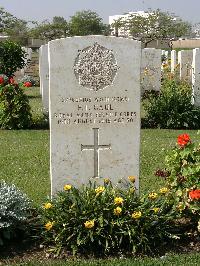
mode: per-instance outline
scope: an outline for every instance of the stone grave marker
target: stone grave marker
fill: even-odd
[[[39,66],[40,84],[40,92],[42,96],[42,100],[45,112],[48,112],[49,108],[49,73],[48,54],[48,45],[42,45],[39,50]]]
[[[150,48],[144,48],[146,49],[142,49],[141,71],[141,91],[142,95],[145,91],[149,90],[160,91],[161,83],[161,51],[160,49]]]
[[[192,72],[192,82],[193,96],[192,100],[195,106],[199,106],[200,108],[200,50],[199,48],[195,48],[194,50],[193,48],[193,55]]]
[[[172,50],[171,53],[171,73],[174,73],[176,68],[177,63],[176,60],[177,60],[176,57],[176,50]]]
[[[63,188],[66,183],[78,187],[82,184],[88,184],[89,180],[95,181],[99,184],[103,184],[103,178],[109,178],[115,184],[121,181],[121,186],[125,186],[128,176],[134,176],[138,177],[135,184],[137,189],[139,186],[139,158],[140,136],[140,76],[141,46],[140,42],[123,38],[99,36],[87,36],[83,37],[73,37],[49,42],[50,96],[50,151],[51,183],[52,195]]]
[[[168,63],[168,61],[169,51],[165,51],[164,56],[165,54],[166,59],[166,63]]]
[[[161,50],[161,54],[162,56],[165,55],[165,50]]]
[[[21,75],[25,76],[23,75],[25,75],[26,68],[27,70],[27,65],[30,61],[32,58],[32,49],[31,48],[23,47],[22,48],[25,52],[26,53],[25,62],[26,64],[22,70],[21,68]]]
[[[178,52],[178,62],[180,65],[180,79],[187,80],[185,81],[191,82],[192,80],[192,67],[193,51],[191,50],[183,50]]]

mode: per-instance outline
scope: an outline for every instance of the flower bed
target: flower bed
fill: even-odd
[[[96,184],[91,183],[87,186],[77,189],[69,184],[64,185],[63,192],[59,192],[53,200],[45,203],[42,208],[43,226],[42,232],[45,244],[54,246],[54,251],[59,251],[64,247],[68,250],[73,252],[94,253],[108,254],[122,250],[130,252],[144,252],[151,251],[163,243],[171,242],[186,236],[188,233],[196,235],[199,230],[199,212],[200,208],[199,203],[200,167],[200,146],[192,143],[188,134],[178,135],[177,145],[166,158],[167,166],[167,171],[166,186],[157,191],[151,192],[143,196],[138,196],[135,192],[134,184],[136,177],[128,177],[126,184],[127,190],[114,188],[108,178],[104,180],[104,186],[96,186]],[[188,226],[185,230],[185,222]]]

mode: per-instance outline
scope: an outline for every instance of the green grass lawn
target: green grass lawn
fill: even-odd
[[[0,159],[0,178],[5,180],[10,183],[14,183],[31,198],[36,205],[38,205],[45,201],[46,197],[50,195],[49,150],[49,130],[41,130],[0,130],[0,144],[1,148]],[[140,189],[141,193],[152,190],[155,191],[164,184],[164,180],[160,177],[156,177],[154,173],[157,168],[163,168],[165,155],[176,143],[177,136],[186,131],[174,130],[147,129],[141,131],[140,180]],[[191,254],[189,255],[170,255],[160,259],[147,258],[145,259],[128,259],[124,260],[118,259],[96,261],[84,261],[56,262],[44,264],[38,264],[38,262],[32,262],[19,265],[28,265],[32,266],[43,265],[113,265],[184,265],[200,265],[200,254]],[[26,92],[29,97],[33,115],[36,122],[43,119],[41,99],[39,92],[39,88],[31,88]],[[195,130],[187,131],[190,134],[192,141],[196,141],[200,138]]]
[[[4,179],[9,182],[15,184],[25,192],[27,193],[29,197],[37,203],[40,203],[45,200],[46,196],[50,194],[49,153],[49,130],[23,130],[13,131],[0,130],[0,144],[2,152],[0,154],[0,173],[1,179]],[[163,179],[154,175],[155,170],[160,167],[160,168],[164,167],[164,159],[168,150],[175,145],[177,135],[185,131],[163,130],[151,130],[142,130],[141,139],[141,153],[140,186],[141,192],[149,190],[155,190],[164,183]],[[196,141],[199,136],[197,135],[197,131],[189,131],[192,140]]]
[[[49,130],[12,130],[8,131],[4,130],[0,130],[0,144],[2,152],[0,154],[0,177],[8,182],[16,184],[20,188],[27,193],[30,198],[34,200],[35,203],[42,203],[50,193],[49,155]],[[152,190],[155,190],[165,183],[162,178],[154,176],[155,169],[164,167],[164,159],[167,152],[169,150],[175,145],[176,141],[177,135],[186,131],[151,129],[141,130],[141,152],[140,185],[141,192]],[[26,92],[29,97],[30,102],[34,119],[37,121],[43,119],[41,97],[39,94],[39,88],[31,88]],[[197,141],[198,138],[197,131],[188,131],[193,141]]]

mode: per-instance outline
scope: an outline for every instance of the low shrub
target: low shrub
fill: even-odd
[[[9,185],[4,182],[5,181],[0,181],[0,245],[4,244],[6,240],[10,240],[18,236],[23,232],[25,232],[25,231],[27,227],[27,221],[30,216],[30,212],[31,206],[30,202],[26,195],[25,195],[20,191],[13,185]]]
[[[1,74],[0,79],[2,76],[2,82],[0,85],[0,128],[7,129],[15,129],[28,128],[31,126],[32,120],[28,98],[24,93],[23,89],[19,87],[17,83],[15,82],[13,78],[7,79],[3,76]]]
[[[182,129],[186,128],[191,129],[200,129],[200,108],[194,106],[191,101],[192,95],[191,88],[185,83],[181,83],[175,80],[165,79],[162,84],[161,93],[157,97],[153,96],[154,97],[149,97],[149,101],[144,101],[144,105],[145,117],[142,121],[142,127],[174,129]]]
[[[42,208],[43,226],[43,233],[44,243],[55,246],[54,251],[58,252],[64,247],[68,250],[74,253],[78,252],[90,254],[104,254],[117,253],[121,251],[126,252],[132,252],[141,251],[145,252],[150,251],[159,246],[161,241],[165,244],[167,240],[174,238],[171,229],[171,223],[175,214],[171,204],[166,198],[169,191],[165,188],[157,192],[150,193],[141,198],[136,194],[133,185],[128,186],[126,190],[118,189],[114,188],[109,180],[104,180],[104,186],[96,186],[90,183],[89,186],[84,186],[80,189],[77,189],[68,184],[64,186],[64,191],[59,193],[53,200],[45,203]]]
[[[0,44],[0,73],[2,73],[9,77],[13,77],[15,72],[19,69],[21,69],[25,66],[26,62],[25,64],[26,53],[25,52],[20,45],[12,41],[8,40],[4,41],[1,41]]]
[[[200,220],[200,143],[196,144],[192,142],[188,134],[183,134],[178,137],[177,141],[177,145],[166,157],[166,166],[169,173],[170,173],[167,179],[168,184],[173,194],[174,200],[177,210],[181,212],[184,217],[191,219],[191,227],[197,228],[197,225]]]

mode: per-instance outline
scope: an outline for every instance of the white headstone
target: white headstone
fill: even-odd
[[[194,50],[193,48],[193,55],[192,72],[192,82],[193,96],[192,100],[195,106],[199,106],[200,108],[200,50],[199,48],[195,48]]]
[[[191,82],[192,76],[192,64],[193,54],[192,50],[183,50],[178,52],[178,62],[180,65],[180,79],[187,80],[185,81]]]
[[[21,68],[21,75],[25,75],[25,72],[27,68],[28,63],[31,61],[32,57],[32,49],[31,48],[23,47],[22,48],[25,53],[26,53],[25,58],[25,64],[26,64],[22,70]]]
[[[28,60],[30,60],[32,59],[32,49],[31,48],[27,48],[27,52],[28,56],[27,54]]]
[[[164,63],[167,63],[168,59],[168,56],[169,52],[165,50],[161,50],[161,56],[165,58]]]
[[[42,96],[42,100],[45,112],[48,112],[49,108],[49,73],[48,54],[48,45],[42,45],[39,50],[39,66],[40,84],[40,91]]]
[[[141,70],[141,89],[143,95],[144,91],[149,90],[160,91],[161,83],[161,51],[160,49],[148,48],[144,48],[146,49],[142,49],[142,53]]]
[[[44,45],[40,46],[39,51],[39,71],[40,85],[40,95],[42,95],[42,89],[43,91],[42,85],[43,87],[42,76],[42,46]]]
[[[168,58],[169,52],[167,51],[166,50],[164,54],[166,58],[166,61],[168,61]]]
[[[139,176],[140,119],[140,72],[141,46],[140,42],[122,38],[99,36],[86,36],[84,37],[75,37],[57,40],[49,42],[50,90],[50,121],[51,179],[52,193],[63,189],[64,184],[71,184],[77,187],[83,184],[88,184],[89,180],[95,181],[100,184],[103,184],[103,178],[109,178],[115,184],[120,180],[126,182],[128,176]],[[137,177],[136,185],[137,189],[139,181]]]
[[[176,68],[177,63],[176,60],[176,50],[172,50],[171,53],[171,72],[174,73]]]

